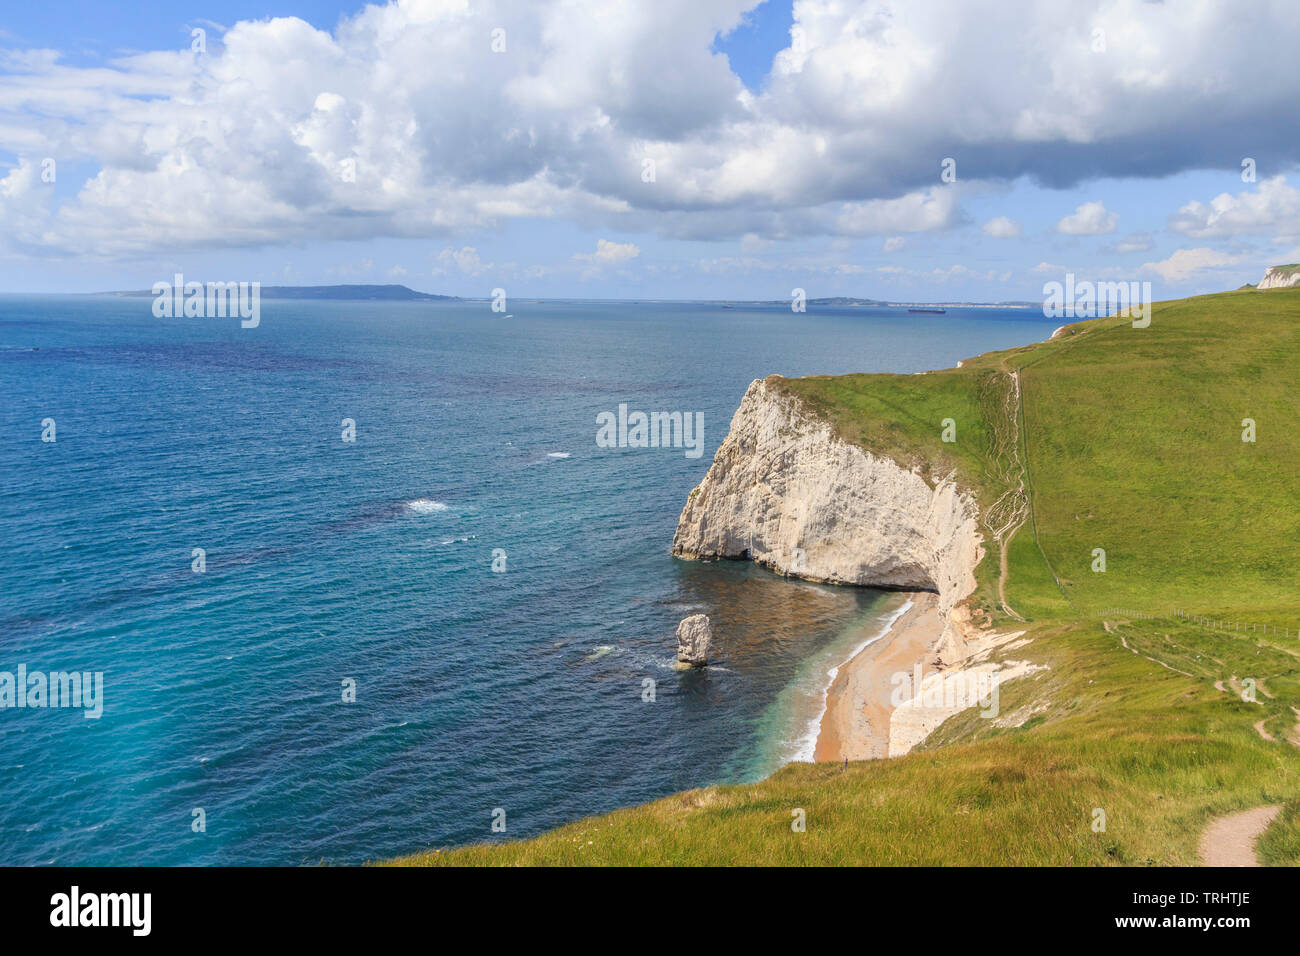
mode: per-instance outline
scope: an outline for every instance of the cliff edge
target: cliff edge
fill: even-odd
[[[1256,288],[1262,290],[1300,285],[1300,264],[1270,266]]]
[[[976,588],[975,568],[984,555],[974,497],[946,478],[932,487],[921,475],[836,436],[828,423],[810,412],[798,398],[781,390],[776,376],[751,383],[706,476],[688,498],[674,536],[672,554],[685,558],[750,559],[781,574],[827,583],[935,591],[945,626],[943,642],[955,658],[962,659],[960,625],[966,614],[960,606]]]

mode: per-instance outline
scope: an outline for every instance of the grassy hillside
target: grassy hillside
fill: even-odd
[[[987,721],[971,709],[947,721],[918,751],[900,759],[849,765],[795,765],[758,784],[693,791],[570,825],[535,839],[418,854],[402,864],[726,863],[731,864],[1193,864],[1200,831],[1217,814],[1271,802],[1287,808],[1258,846],[1268,863],[1300,863],[1300,544],[1300,317],[1300,289],[1249,290],[1157,304],[1148,329],[1120,317],[1079,323],[1051,342],[978,357],[955,369],[915,376],[862,375],[782,381],[852,441],[920,468],[934,480],[950,474],[980,499],[989,554],[981,566],[975,603],[997,624],[1025,630],[1033,642],[1012,652],[1049,669],[1003,686],[1000,718]],[[953,419],[956,442],[943,442],[944,419]],[[797,810],[806,814],[806,833],[790,828]],[[1254,420],[1255,442],[1241,440],[1246,418]],[[1094,549],[1105,550],[1105,571],[1094,570]],[[1098,809],[1106,814],[1104,833],[1092,825]],[[1241,699],[1253,680],[1258,703]]]

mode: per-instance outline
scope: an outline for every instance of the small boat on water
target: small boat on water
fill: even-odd
[[[942,308],[909,308],[909,313],[945,314],[946,314],[946,309]]]

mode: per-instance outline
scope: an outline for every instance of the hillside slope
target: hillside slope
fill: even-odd
[[[1193,864],[1204,824],[1228,811],[1276,803],[1285,807],[1258,847],[1266,863],[1300,863],[1300,586],[1300,437],[1291,425],[1300,417],[1300,289],[1250,290],[1156,304],[1149,329],[1135,329],[1126,317],[1076,323],[1048,342],[971,359],[960,368],[918,375],[858,375],[770,381],[816,410],[844,438],[920,472],[933,484],[949,473],[979,501],[987,551],[971,602],[984,621],[1026,631],[1014,653],[1047,669],[1002,688],[1001,716],[983,720],[974,709],[957,714],[908,757],[849,765],[792,765],[759,784],[704,788],[573,824],[530,840],[417,854],[403,864]],[[944,419],[954,423],[956,442],[942,441]],[[801,810],[807,831],[791,829]]]

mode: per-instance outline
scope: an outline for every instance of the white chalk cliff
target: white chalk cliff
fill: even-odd
[[[1295,265],[1275,266],[1269,268],[1256,287],[1260,290],[1300,285],[1300,268]]]
[[[974,569],[983,556],[975,498],[946,479],[933,487],[918,473],[835,436],[829,423],[809,411],[799,399],[780,390],[771,379],[752,382],[731,422],[730,430],[702,483],[689,495],[673,540],[673,554],[688,558],[749,558],[780,573],[820,582],[937,591],[941,616],[946,621],[945,643],[951,646],[966,615],[960,605],[976,588]]]

